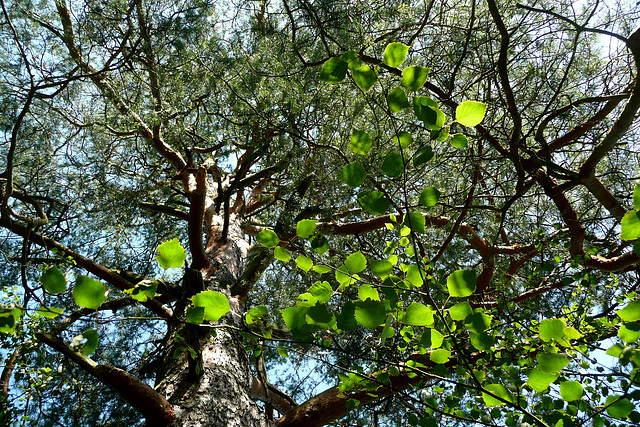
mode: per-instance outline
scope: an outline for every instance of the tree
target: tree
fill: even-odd
[[[4,306],[0,313],[3,355],[4,422],[46,425],[256,425],[397,424],[428,425],[632,425],[637,422],[640,304],[637,297],[640,229],[636,116],[639,105],[640,32],[630,27],[640,13],[632,4],[575,5],[570,2],[354,2],[298,0],[239,2],[130,0],[11,2],[2,0],[2,113],[4,170],[0,176]],[[315,369],[306,382],[295,379],[300,365]],[[316,394],[313,381],[338,384]],[[600,361],[603,348],[612,361]]]

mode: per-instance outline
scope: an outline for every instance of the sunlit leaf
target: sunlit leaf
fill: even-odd
[[[442,345],[444,340],[444,336],[440,332],[435,329],[428,329],[424,331],[421,337],[420,343],[424,345],[425,347],[429,347],[433,349],[437,349]]]
[[[449,275],[447,281],[447,288],[450,295],[454,297],[466,297],[471,295],[475,292],[477,277],[475,271],[471,270],[457,270]]]
[[[302,270],[307,273],[313,266],[313,260],[303,255],[298,255],[298,256],[295,261],[297,266]]]
[[[366,259],[362,253],[359,251],[348,256],[345,262],[345,265],[349,271],[349,272],[353,274],[361,272],[366,268],[367,263]]]
[[[567,357],[561,354],[553,353],[541,352],[536,355],[536,359],[539,363],[539,368],[548,373],[558,373],[565,367],[570,363]]]
[[[534,390],[541,393],[545,391],[553,381],[555,381],[558,377],[558,373],[551,373],[543,371],[540,367],[535,367],[530,373],[527,381],[527,385],[528,385]]]
[[[310,241],[311,247],[313,251],[319,254],[323,254],[329,250],[329,244],[327,239],[322,235],[315,235],[311,237]]]
[[[470,101],[465,101],[458,105],[456,109],[456,121],[462,125],[470,127],[478,125],[484,118],[486,112],[487,104],[479,102],[468,100]]]
[[[383,57],[383,63],[393,68],[399,67],[405,60],[410,46],[401,43],[395,42],[387,45],[384,52]]]
[[[395,144],[404,149],[405,148],[409,146],[413,141],[412,135],[405,131],[400,131],[397,135],[392,138],[392,140]]]
[[[320,302],[325,303],[329,301],[333,294],[333,290],[330,284],[326,280],[321,282],[317,282],[309,288],[309,293],[316,297]]]
[[[296,228],[296,233],[298,237],[306,239],[310,238],[315,232],[316,228],[316,220],[310,220],[306,219],[304,220],[298,221]]]
[[[364,210],[373,214],[379,215],[384,214],[390,205],[389,201],[383,193],[373,190],[375,191],[359,193],[358,198],[358,202]]]
[[[500,384],[490,384],[485,386],[485,389],[490,392],[494,395],[509,402],[514,402],[514,399],[512,395],[505,387]],[[483,393],[482,396],[485,403],[488,407],[495,406],[501,406],[506,404],[506,403],[487,393]]]
[[[306,319],[306,315],[309,307],[291,307],[281,311],[285,324],[290,331],[297,329],[307,324]]]
[[[362,63],[357,69],[352,69],[352,76],[357,85],[363,92],[367,92],[377,81],[377,76],[374,70],[366,64]]]
[[[624,322],[634,322],[640,320],[640,300],[631,301],[627,306],[620,310],[617,310],[616,313]]]
[[[352,187],[357,187],[361,185],[364,181],[366,177],[366,171],[359,162],[354,162],[347,165],[338,173],[338,177],[348,185]]]
[[[473,310],[468,302],[461,302],[456,304],[452,307],[449,310],[450,315],[453,320],[463,320],[469,315],[473,313]]]
[[[213,322],[217,321],[225,314],[230,311],[229,299],[222,293],[215,291],[204,291],[195,295],[191,298],[195,307],[204,307],[205,311],[204,319]]]
[[[58,316],[64,312],[63,308],[43,306],[35,310],[35,313],[43,317],[48,319],[52,319]]]
[[[607,414],[614,418],[622,420],[626,419],[631,413],[635,409],[635,405],[626,398],[621,398],[621,396],[611,395],[607,397],[605,405],[607,405],[606,410]]]
[[[347,71],[348,67],[348,63],[339,58],[333,57],[326,61],[321,67],[319,79],[324,82],[329,83],[337,83],[341,81],[345,78]]]
[[[98,345],[99,341],[99,337],[97,331],[93,329],[89,329],[80,334],[74,337],[71,342],[71,347],[76,351],[80,352],[84,355],[88,355],[94,352]]]
[[[435,206],[438,202],[441,195],[441,192],[434,187],[426,187],[422,192],[419,198],[419,203],[426,207],[431,207]]]
[[[640,330],[635,330],[628,327],[628,325],[639,325],[636,323],[623,323],[620,327],[618,331],[617,335],[623,342],[631,344],[637,342],[640,338]]]
[[[262,304],[257,306],[253,307],[246,312],[245,315],[246,323],[249,325],[264,322],[268,314],[268,308]]]
[[[91,309],[96,309],[106,300],[106,288],[99,282],[86,276],[78,275],[75,284],[72,294],[75,301],[79,306]]]
[[[15,332],[15,327],[17,323],[23,314],[21,308],[0,308],[0,332],[9,334]]]
[[[360,300],[364,301],[368,299],[379,301],[380,299],[378,292],[372,285],[368,284],[363,284],[358,287],[358,296]]]
[[[579,381],[566,381],[560,384],[560,393],[562,397],[565,401],[573,401],[581,399],[583,392],[583,388]]]
[[[59,270],[57,266],[53,266],[46,269],[42,274],[40,279],[42,283],[44,288],[51,294],[57,294],[63,292],[67,289],[66,279],[63,273]]]
[[[290,252],[285,248],[278,246],[276,246],[274,250],[274,258],[282,262],[286,262],[290,261],[292,257],[291,256]]]
[[[633,240],[640,239],[640,220],[639,211],[632,210],[627,212],[624,216],[621,221],[621,240]]]
[[[407,270],[405,276],[405,280],[415,287],[421,287],[424,283],[423,275],[420,268],[415,265],[410,265]]]
[[[389,92],[387,99],[389,108],[392,113],[400,112],[410,106],[407,96],[405,92],[402,88],[395,88]]]
[[[370,150],[372,145],[372,141],[368,133],[364,131],[354,129],[351,136],[350,141],[349,148],[353,153],[362,155],[366,155]]]
[[[468,142],[467,138],[464,134],[460,133],[456,133],[458,134],[454,134],[450,142],[453,147],[458,148],[463,148],[468,146]]]
[[[275,248],[279,244],[280,240],[275,232],[271,230],[266,229],[259,232],[256,236],[256,240],[263,246],[269,248]]]
[[[434,323],[434,313],[432,309],[428,307],[421,303],[413,302],[407,308],[404,316],[402,319],[403,324],[418,326],[425,326],[430,325]]]
[[[418,66],[412,66],[404,69],[402,73],[401,84],[403,87],[409,91],[416,91],[422,87],[426,82],[429,72],[429,68]]]
[[[382,278],[387,276],[391,273],[393,269],[393,265],[389,261],[385,260],[374,260],[370,262],[370,268],[372,272],[376,277],[380,277]]]
[[[430,355],[430,360],[435,363],[438,364],[443,364],[447,363],[450,359],[451,357],[451,353],[449,350],[443,349],[437,349],[433,351],[432,351]]]
[[[320,274],[324,274],[329,272],[333,270],[330,267],[322,265],[314,265],[312,268],[314,272],[316,272]]]
[[[635,186],[633,193],[633,203],[634,209],[639,210],[640,210],[640,184],[639,184]]]
[[[566,326],[565,320],[557,319],[546,319],[539,323],[538,329],[540,337],[543,341],[548,342],[554,339],[558,340],[562,340],[564,336],[564,330]]]
[[[157,250],[158,253],[155,258],[163,269],[174,268],[178,268],[183,266],[186,259],[186,254],[185,250],[176,237],[160,245]]]
[[[383,303],[379,301],[368,300],[364,301],[358,301],[355,305],[355,318],[358,323],[369,329],[374,329],[384,323],[387,315],[385,308]]]
[[[157,290],[158,282],[156,281],[145,280],[137,284],[134,288],[124,290],[126,294],[130,295],[132,299],[141,302],[145,302],[149,299],[154,297]]]
[[[474,312],[466,317],[464,322],[466,328],[472,331],[477,333],[481,333],[490,328],[491,324],[492,316],[485,314],[481,312]]]
[[[489,349],[496,343],[492,335],[486,332],[476,333],[472,332],[470,335],[469,340],[473,347],[480,351],[484,351]]]

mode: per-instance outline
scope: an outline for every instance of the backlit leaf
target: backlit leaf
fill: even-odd
[[[246,323],[250,325],[261,322],[264,322],[268,314],[268,310],[266,306],[262,305],[257,306],[253,307],[245,313]]]
[[[295,261],[297,266],[302,270],[307,273],[313,266],[313,260],[303,255],[298,255],[298,256]]]
[[[475,292],[477,277],[475,271],[471,270],[457,270],[449,275],[447,281],[447,288],[450,295],[454,297],[466,297],[471,295]]]
[[[530,372],[527,384],[534,390],[541,393],[545,391],[553,381],[555,381],[558,377],[558,373],[551,373],[543,371],[540,367],[536,367]]]
[[[472,331],[477,333],[481,333],[490,328],[492,316],[485,314],[481,312],[474,312],[466,317],[464,322],[466,328]]]
[[[418,66],[412,66],[404,69],[402,73],[401,84],[403,87],[409,91],[416,91],[422,87],[426,82],[429,72],[429,68]]]
[[[157,290],[158,282],[150,280],[144,280],[139,283],[133,288],[123,291],[132,297],[131,298],[137,301],[141,302],[145,302],[149,299],[154,297]]]
[[[426,207],[432,207],[436,205],[442,193],[434,187],[426,187],[422,192],[419,198],[419,203]]]
[[[543,341],[547,342],[553,339],[562,340],[564,336],[564,330],[566,326],[565,320],[557,319],[546,319],[539,323],[538,329],[540,337]]]
[[[366,177],[366,171],[359,162],[354,162],[347,165],[338,173],[338,177],[348,185],[352,187],[357,187],[361,185],[364,181]]]
[[[367,92],[377,81],[377,76],[374,70],[366,64],[362,63],[357,69],[352,69],[352,76],[357,85],[363,92]]]
[[[508,401],[513,403],[514,399],[510,392],[506,388],[500,384],[490,384],[485,386],[485,389],[490,392],[494,395],[500,398]],[[487,393],[483,393],[482,396],[485,403],[488,407],[495,406],[501,406],[506,404],[506,403]]]
[[[75,351],[79,351],[84,355],[88,355],[94,352],[98,345],[99,341],[99,337],[97,331],[93,329],[89,329],[80,334],[76,336],[72,339],[71,346]]]
[[[306,319],[306,315],[309,307],[291,307],[281,311],[285,324],[290,331],[297,329],[307,324]]]
[[[412,135],[405,131],[400,131],[397,135],[392,138],[392,140],[395,144],[404,149],[405,148],[409,146],[413,141]]]
[[[345,78],[348,67],[348,63],[337,57],[333,57],[326,61],[323,65],[320,71],[319,79],[324,82],[329,83],[337,83],[341,81]]]
[[[204,307],[189,307],[187,311],[185,320],[187,323],[194,324],[198,325],[204,322],[205,311]]]
[[[80,306],[91,309],[97,309],[106,298],[106,288],[99,282],[86,276],[78,275],[76,281],[72,294],[76,303]]]
[[[395,88],[389,92],[387,99],[389,108],[392,113],[400,112],[410,106],[407,96],[405,92],[402,88]]]
[[[383,303],[379,301],[368,300],[364,301],[358,301],[355,305],[355,318],[358,323],[369,329],[375,329],[383,323],[385,322],[387,314]]]
[[[204,319],[213,322],[217,321],[225,314],[230,311],[229,299],[222,293],[215,291],[204,291],[195,295],[191,298],[195,307],[204,307],[205,310]]]
[[[611,405],[606,407],[607,414],[614,418],[622,420],[626,419],[631,413],[635,409],[635,405],[629,401],[629,399],[614,395],[609,395],[606,400],[606,405]]]
[[[640,184],[639,184],[634,188],[633,195],[633,203],[634,209],[639,210],[640,210]]]
[[[616,313],[624,322],[634,322],[640,320],[640,300],[631,301],[627,306],[620,310],[617,310]]]
[[[463,320],[469,315],[473,313],[473,310],[468,302],[461,302],[452,306],[449,310],[450,315],[453,320]]]
[[[457,106],[456,111],[456,121],[462,125],[470,127],[478,125],[484,118],[486,111],[487,105],[484,103],[473,101],[465,101]]]
[[[403,160],[401,155],[397,153],[390,153],[386,155],[382,165],[382,169],[385,174],[390,177],[395,177],[399,176],[403,173],[404,169],[404,165]]]
[[[404,316],[402,320],[403,323],[409,325],[421,326],[425,326],[430,325],[434,323],[434,312],[428,307],[423,304],[417,302],[413,302],[407,308]]]
[[[382,278],[387,276],[391,273],[393,269],[393,265],[389,261],[385,260],[374,260],[370,262],[370,268],[372,272],[376,277],[380,277]]]
[[[456,133],[458,134],[454,134],[450,142],[453,147],[458,148],[463,148],[468,146],[468,142],[467,138],[464,134],[460,133]]]
[[[278,260],[282,262],[286,262],[290,261],[292,257],[291,256],[290,252],[285,248],[278,246],[276,246],[274,250],[274,257]]]
[[[449,350],[443,349],[438,349],[433,351],[432,351],[430,355],[430,360],[435,363],[438,364],[443,364],[447,363],[450,359],[451,357],[451,353]]]
[[[263,246],[269,248],[275,248],[279,244],[280,240],[275,232],[271,230],[266,229],[259,232],[256,236],[256,240]]]
[[[359,193],[358,198],[358,202],[364,210],[373,214],[379,215],[384,214],[390,205],[389,201],[383,193],[373,190],[375,191]]]
[[[560,393],[563,399],[567,401],[573,401],[581,399],[583,392],[583,388],[579,381],[566,381],[560,384]]]
[[[48,319],[52,319],[58,316],[64,312],[64,308],[52,307],[47,307],[43,306],[35,310],[36,314],[43,317]]]
[[[321,282],[317,282],[308,289],[309,293],[316,297],[320,302],[325,303],[329,301],[333,294],[333,290],[330,284],[326,280]]]
[[[311,220],[306,219],[298,222],[296,228],[296,233],[298,237],[306,239],[310,238],[315,232],[316,228],[316,220]]]
[[[548,373],[558,373],[565,367],[570,363],[567,357],[561,354],[554,353],[540,352],[536,356],[540,369]]]
[[[59,270],[57,266],[53,266],[46,269],[42,274],[40,279],[42,283],[44,288],[51,294],[57,294],[63,292],[67,289],[66,279],[63,273]]]
[[[640,239],[640,217],[638,211],[632,210],[627,212],[624,216],[621,221],[621,240],[633,240]]]
[[[158,253],[155,258],[163,269],[174,268],[178,268],[184,265],[184,261],[186,260],[186,255],[185,250],[179,242],[177,238],[174,238],[160,245],[157,250]]]
[[[372,285],[366,284],[361,284],[358,289],[358,296],[360,300],[364,301],[368,299],[374,300],[376,301],[380,301],[380,298],[378,292]]]
[[[394,68],[399,67],[403,63],[406,58],[407,53],[410,47],[401,43],[394,42],[387,45],[384,52],[383,57],[383,63],[389,66]]]
[[[370,137],[367,132],[359,130],[354,130],[350,139],[349,148],[353,153],[362,155],[366,155],[370,150],[372,145],[372,141]]]
[[[359,251],[348,256],[345,262],[345,265],[351,274],[362,272],[366,267],[367,263],[366,259],[362,253]]]
[[[23,314],[21,308],[0,308],[0,332],[9,334],[14,332],[16,324]]]

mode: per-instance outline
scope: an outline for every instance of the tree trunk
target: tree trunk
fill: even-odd
[[[226,242],[221,241],[219,232],[224,222],[221,217],[208,215],[205,219],[205,229],[207,233],[206,253],[213,266],[203,273],[204,279],[201,290],[212,290],[222,292],[229,297],[231,311],[224,316],[211,328],[173,322],[169,327],[166,350],[162,368],[159,373],[157,390],[172,404],[175,411],[175,426],[268,426],[273,425],[249,394],[252,378],[248,355],[244,348],[240,332],[244,327],[244,306],[238,299],[230,295],[229,290],[241,276],[246,263],[248,245],[244,238],[235,215],[230,215],[229,231]],[[176,307],[176,312],[186,313],[187,305]]]

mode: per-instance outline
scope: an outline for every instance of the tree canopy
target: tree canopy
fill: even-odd
[[[640,9],[635,2],[510,1],[266,0],[0,0],[2,44],[0,59],[0,237],[1,262],[0,355],[2,359],[0,425],[187,426],[456,425],[619,426],[640,424],[640,295],[640,148],[637,117],[640,101]]]

